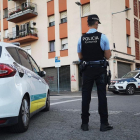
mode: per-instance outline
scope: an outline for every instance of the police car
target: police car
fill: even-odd
[[[49,85],[48,87],[48,85],[42,77],[46,76],[45,75],[45,72],[40,70],[40,69],[37,64],[31,56],[21,48],[15,45],[6,43],[0,42],[0,127],[4,127],[9,126],[8,128],[10,131],[17,132],[24,132],[28,129],[29,125],[30,118],[36,113],[42,110],[47,111],[49,111],[50,107]]]
[[[113,80],[112,79],[111,84],[108,88],[108,90],[113,92],[114,93],[124,92],[129,95],[132,95],[136,92],[134,91],[139,91],[140,89],[140,70],[134,70],[136,71],[132,71],[123,76],[122,78]]]

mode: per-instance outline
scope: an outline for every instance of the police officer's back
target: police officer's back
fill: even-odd
[[[81,114],[82,122],[81,129],[85,131],[89,130],[88,129],[89,118],[90,114],[89,113],[89,109],[91,98],[91,92],[93,87],[94,81],[95,83],[96,81],[99,104],[99,108],[98,109],[100,116],[101,127],[100,128],[101,131],[105,131],[113,129],[113,128],[108,122],[108,117],[107,100],[106,95],[107,75],[107,64],[105,58],[109,59],[111,55],[111,52],[109,47],[109,43],[107,37],[103,34],[97,31],[98,25],[100,23],[99,19],[97,15],[92,15],[88,16],[88,23],[90,30],[79,39],[78,46],[78,55],[82,62],[82,76],[83,80],[82,91],[82,116]]]

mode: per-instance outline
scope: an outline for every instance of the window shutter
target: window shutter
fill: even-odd
[[[82,16],[86,16],[90,14],[90,3],[88,4],[86,4],[82,6]]]
[[[62,19],[67,17],[67,11],[60,13],[60,18]]]
[[[55,20],[55,16],[53,15],[54,16],[49,16],[49,23],[52,22],[56,21]]]

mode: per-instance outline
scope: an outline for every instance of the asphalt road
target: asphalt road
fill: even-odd
[[[108,95],[109,120],[109,121],[114,127],[115,128],[111,131],[105,132],[100,132],[99,129],[100,125],[98,111],[97,113],[98,105],[98,100],[96,96],[97,95],[92,95],[91,107],[90,112],[91,113],[89,126],[90,124],[90,129],[88,132],[84,132],[80,129],[81,121],[80,117],[81,111],[81,99],[80,94],[76,94],[59,96],[51,96],[51,108],[50,112],[41,112],[37,114],[31,119],[30,124],[29,130],[26,132],[21,134],[17,134],[9,133],[6,131],[2,129],[0,129],[0,140],[140,140],[140,94],[136,94],[132,96],[122,95],[114,95],[110,93]]]

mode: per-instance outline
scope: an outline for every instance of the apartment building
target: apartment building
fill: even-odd
[[[47,73],[45,78],[49,85],[52,90],[57,90],[57,70],[55,67],[55,56],[60,56],[61,61],[61,65],[59,73],[60,77],[60,90],[65,90],[78,91],[81,87],[81,79],[79,75],[79,60],[77,54],[77,43],[80,35],[86,33],[89,29],[87,25],[87,16],[91,14],[97,14],[99,17],[102,24],[99,27],[98,31],[106,34],[109,40],[112,53],[112,56],[110,60],[110,68],[112,71],[112,78],[120,77],[127,72],[135,69],[140,67],[140,52],[139,45],[140,39],[139,30],[140,22],[139,18],[140,14],[140,1],[136,0],[13,0],[11,1],[3,0],[3,11],[4,15],[3,20],[4,30],[3,34],[5,42],[20,42],[23,49],[30,53],[37,62]],[[80,7],[74,3],[78,1],[82,2],[81,3],[81,12]],[[82,30],[80,24],[80,20],[82,25]],[[80,18],[80,11],[82,16]]]

